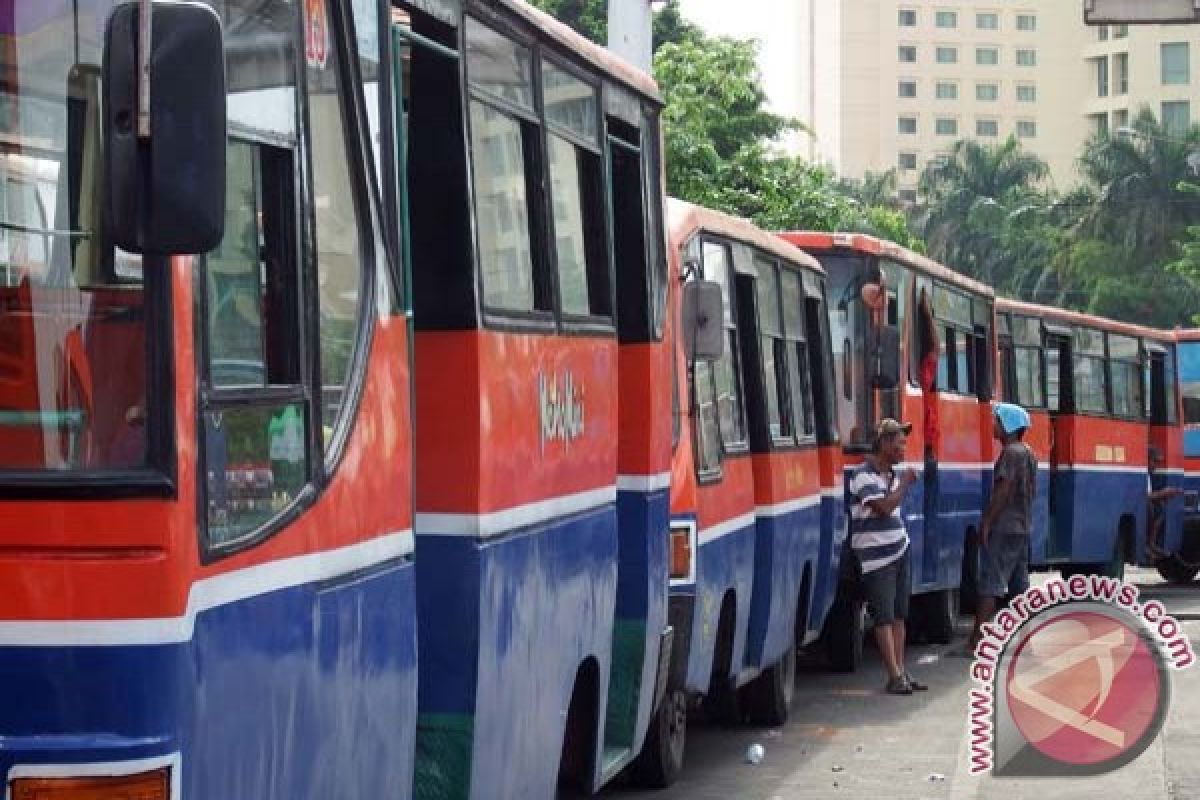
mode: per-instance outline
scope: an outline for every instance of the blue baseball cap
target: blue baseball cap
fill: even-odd
[[[1009,403],[998,403],[994,409],[994,415],[999,421],[1005,433],[1011,435],[1030,427],[1030,418],[1027,412],[1020,406]]]

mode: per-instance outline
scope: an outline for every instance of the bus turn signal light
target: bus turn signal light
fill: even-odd
[[[671,528],[671,572],[670,577],[674,579],[686,579],[691,575],[692,547],[689,528]]]
[[[156,771],[125,776],[84,777],[76,778],[18,778],[12,782],[12,800],[169,800],[169,769],[161,769]]]

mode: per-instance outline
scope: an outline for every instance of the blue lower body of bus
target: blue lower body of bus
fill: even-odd
[[[49,623],[39,645],[21,644],[19,628],[6,630],[0,649],[4,702],[0,704],[0,772],[7,782],[22,776],[120,775],[170,768],[173,796],[197,800],[326,800],[332,797],[408,797],[412,779],[417,691],[414,565],[407,557],[316,582],[300,582],[286,561],[242,571],[257,573],[248,580],[217,578],[219,599],[178,619],[76,624],[73,628]],[[46,641],[77,636],[78,643]]]
[[[754,573],[746,652],[742,670],[749,676],[778,662],[789,647],[795,647],[808,637],[812,615],[815,579],[822,550],[821,521],[821,499],[819,495],[796,507],[770,514],[759,513],[756,523]]]
[[[660,648],[666,623],[668,537],[667,490],[617,493],[617,502],[483,539],[471,535],[423,534],[418,516],[418,607],[422,668],[419,707],[415,793],[418,798],[517,799],[554,796],[568,723],[582,723],[591,787],[596,787],[639,751],[653,708]],[[583,711],[583,720],[567,718]]]
[[[1044,539],[1035,533],[1030,564],[1039,567],[1107,567],[1118,558],[1123,562],[1132,554],[1137,562],[1144,559],[1149,509],[1147,499],[1148,486],[1145,468],[1109,469],[1060,467],[1053,471],[1047,491],[1050,498]],[[1168,513],[1166,530],[1168,547],[1179,538],[1180,519],[1177,513]],[[1122,552],[1118,555],[1118,546],[1123,536],[1126,541],[1121,544]]]

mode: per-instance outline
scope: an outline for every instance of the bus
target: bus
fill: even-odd
[[[540,11],[518,1],[424,2],[396,5],[397,138],[409,194],[414,341],[416,594],[420,664],[414,793],[420,798],[534,798],[596,791],[637,757],[664,692],[671,637],[667,616],[672,406],[659,116],[662,102],[653,81]]]
[[[1200,570],[1200,329],[1188,329],[1175,331],[1178,362],[1177,382],[1181,400],[1183,483],[1183,520],[1179,550],[1172,550],[1174,557],[1159,564],[1159,569],[1163,577],[1171,582],[1185,584],[1191,582]]]
[[[0,324],[0,544],[0,662],[7,698],[0,706],[0,767],[8,798],[301,798],[409,796],[412,779],[417,693],[409,341],[394,231],[366,111],[365,74],[349,31],[378,32],[382,11],[309,1],[306,12],[321,31],[321,55],[305,44],[300,5],[286,0],[220,0],[207,5],[155,4],[149,63],[152,82],[147,137],[130,149],[131,96],[136,22],[149,5],[90,2],[8,3],[0,13],[0,58],[4,64],[0,148],[5,169]]]
[[[1171,332],[1157,331],[1062,309],[1003,299],[996,306],[1003,393],[1005,399],[1027,408],[1034,423],[1028,438],[1040,465],[1031,544],[1030,567],[1058,569],[1066,574],[1087,573],[1123,576],[1125,563],[1153,563],[1146,546],[1149,520],[1148,485],[1152,478],[1162,484],[1154,488],[1183,486],[1183,438],[1179,420],[1175,336]],[[1159,547],[1170,554],[1180,551],[1183,526],[1183,501],[1177,498],[1166,500]],[[1161,454],[1161,462],[1151,470],[1151,451]]]
[[[8,243],[0,296],[0,547],[0,658],[11,700],[0,709],[0,766],[11,798],[543,797],[594,790],[635,759],[664,695],[672,635],[667,619],[673,334],[668,315],[658,91],[650,80],[521,2],[214,0],[204,5],[94,2],[13,4],[0,17],[6,75],[0,149],[45,199],[46,221],[13,210],[22,199],[9,191],[0,223]],[[142,15],[153,9],[148,107],[141,108],[136,63]],[[46,242],[48,256],[12,245],[20,236]]]
[[[894,243],[861,234],[796,232],[779,234],[815,257],[828,274],[829,308],[837,424],[848,470],[861,461],[870,448],[873,429],[883,417],[913,423],[906,464],[922,474],[905,499],[902,513],[911,542],[913,608],[910,623],[914,635],[936,642],[950,642],[954,633],[966,560],[965,543],[974,536],[985,498],[996,445],[992,437],[991,404],[994,381],[993,290]],[[854,670],[861,659],[864,608],[852,576],[843,571],[836,602],[826,621],[826,643],[835,669]],[[934,391],[921,383],[922,348],[938,342]]]
[[[841,483],[841,452],[837,437],[823,271],[814,259],[744,220],[672,199],[668,211],[672,275],[690,283],[702,280],[720,285],[723,311],[714,319],[724,350],[716,361],[688,361],[682,341],[676,348],[676,406],[679,410],[671,479],[671,566],[670,621],[675,636],[667,700],[676,708],[675,749],[664,754],[681,759],[688,698],[702,697],[718,719],[779,726],[787,719],[793,696],[797,648],[815,640],[830,604],[845,530]]]

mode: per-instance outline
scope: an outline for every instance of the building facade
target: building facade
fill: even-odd
[[[1087,138],[1097,130],[1124,128],[1144,104],[1178,132],[1200,117],[1200,26],[1085,27],[1081,2],[1075,0],[798,0],[769,14],[737,13],[737,35],[761,39],[763,80],[775,110],[806,122],[812,134],[789,143],[793,152],[828,164],[845,176],[860,177],[868,171],[898,170],[900,197],[915,201],[920,171],[945,154],[956,140],[967,138],[995,144],[1012,135],[1049,163],[1052,183],[1064,191],[1078,183],[1076,160]],[[728,4],[713,4],[713,14],[701,14],[697,21],[715,34],[730,32]],[[701,10],[707,0],[693,0]]]

